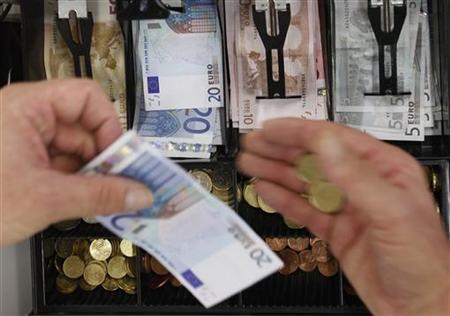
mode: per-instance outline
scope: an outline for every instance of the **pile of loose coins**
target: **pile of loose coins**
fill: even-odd
[[[322,212],[330,214],[338,212],[343,208],[345,201],[344,195],[342,193],[336,186],[328,182],[318,166],[317,157],[312,154],[306,154],[300,158],[297,164],[297,174],[299,178],[307,184],[306,191],[306,196],[310,204]]]
[[[306,237],[293,237],[285,238],[276,237],[272,238],[265,238],[265,241],[270,248],[277,253],[284,263],[284,267],[278,271],[283,275],[291,275],[299,269],[305,272],[312,272],[317,268],[322,275],[326,277],[332,277],[338,272],[339,268],[337,260],[332,255],[328,248],[327,242],[316,237],[312,238]]]
[[[232,208],[236,207],[235,206],[235,202],[233,184],[233,178],[231,170],[228,168],[217,168],[213,169],[193,169],[189,171],[192,177],[209,192],[216,196],[219,199]],[[239,186],[237,186],[236,191],[237,197],[236,197],[239,203],[242,197],[242,192]]]
[[[170,274],[168,270],[156,259],[148,254],[145,254],[142,258],[142,265],[144,273],[150,274],[150,279],[148,283],[148,287],[153,290],[161,288],[167,284],[170,284],[170,286],[177,288],[181,287],[182,285],[174,276]]]
[[[92,240],[80,239],[59,238],[55,240],[54,249],[56,255],[53,260],[54,266],[58,273],[56,280],[56,288],[58,292],[65,294],[71,294],[78,288],[84,291],[92,291],[100,286],[107,291],[115,291],[120,289],[126,293],[132,295],[136,294],[136,261],[135,263],[136,250],[135,246],[129,241],[124,239],[96,239]],[[44,247],[44,252],[49,250]]]

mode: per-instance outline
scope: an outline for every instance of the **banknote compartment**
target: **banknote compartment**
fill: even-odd
[[[416,157],[429,158],[440,157],[445,158],[450,156],[450,147],[447,145],[450,143],[449,114],[450,107],[449,96],[449,63],[448,42],[449,26],[446,19],[450,11],[449,5],[446,1],[428,0],[428,18],[429,16],[432,67],[431,72],[432,80],[431,85],[436,87],[436,101],[443,114],[441,123],[436,123],[439,127],[437,136],[426,136],[424,142],[398,141],[388,141],[391,143],[407,151]],[[335,20],[335,4],[333,0],[327,0],[323,7],[326,13],[329,30],[327,37],[327,60],[331,61],[328,65],[328,80],[330,95],[330,99],[332,111],[332,118],[336,120],[337,106],[334,102],[335,86],[337,80],[335,69],[336,65],[341,62],[337,59],[335,42],[337,41],[336,25],[343,22]],[[366,97],[373,98],[371,95]]]

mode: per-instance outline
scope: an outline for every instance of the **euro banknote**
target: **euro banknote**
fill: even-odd
[[[206,307],[210,307],[226,299],[276,271],[283,266],[282,261],[271,251],[260,237],[231,209],[205,190],[180,167],[140,139],[132,132],[128,132],[81,170],[84,175],[111,174],[134,179],[143,183],[153,192],[154,202],[152,206],[132,214],[120,214],[96,217],[98,221],[118,236],[129,240],[149,253],[159,261]]]

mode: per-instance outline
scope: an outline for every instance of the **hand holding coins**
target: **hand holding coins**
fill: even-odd
[[[107,239],[98,238],[93,240],[81,239],[58,238],[55,242],[54,247],[56,255],[52,261],[51,257],[49,262],[53,262],[54,267],[58,273],[56,280],[56,287],[57,291],[63,294],[71,294],[78,288],[84,291],[92,291],[100,286],[106,291],[115,291],[120,289],[127,294],[134,295],[136,292],[136,261],[135,263],[136,249],[129,240]]]

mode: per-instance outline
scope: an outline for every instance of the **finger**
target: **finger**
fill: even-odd
[[[289,190],[278,184],[263,180],[261,180],[255,183],[255,191],[261,196],[266,203],[288,218],[306,226],[316,235],[324,236],[333,218],[333,217],[321,213],[313,207],[303,198],[297,193]]]
[[[251,177],[255,177],[277,183],[297,192],[303,192],[304,188],[304,184],[299,179],[296,175],[294,168],[290,165],[284,162],[263,158],[250,153],[243,152],[238,158],[237,163],[239,169],[245,174]]]
[[[97,151],[94,136],[77,124],[57,124],[55,136],[53,140],[51,145],[54,151],[58,151],[58,153],[68,155],[76,155],[86,161],[90,160],[96,155]]]
[[[62,210],[55,214],[58,220],[87,216],[106,215],[121,212],[131,212],[140,210],[151,206],[153,202],[153,195],[146,186],[140,183],[129,179],[113,176],[60,175],[56,178],[59,185],[59,193],[54,200],[55,205],[53,209]]]
[[[270,142],[265,139],[262,131],[256,131],[250,133],[246,135],[241,138],[241,148],[246,151],[263,157],[275,160],[284,161],[288,163],[295,163],[296,161],[304,151],[300,147],[285,146]]]
[[[51,158],[51,161],[50,161],[52,169],[57,170],[64,173],[74,173],[78,171],[82,166],[83,164],[81,160],[76,156],[59,155]]]
[[[282,145],[302,148],[311,151],[317,143],[317,137],[321,132],[326,131],[339,136],[348,148],[361,158],[370,161],[379,173],[384,176],[388,177],[400,172],[408,174],[413,178],[423,183],[422,171],[420,167],[412,157],[397,147],[382,142],[368,135],[349,127],[329,122],[321,121],[313,121],[297,119],[277,119],[265,122],[262,132],[264,137],[268,142]]]

